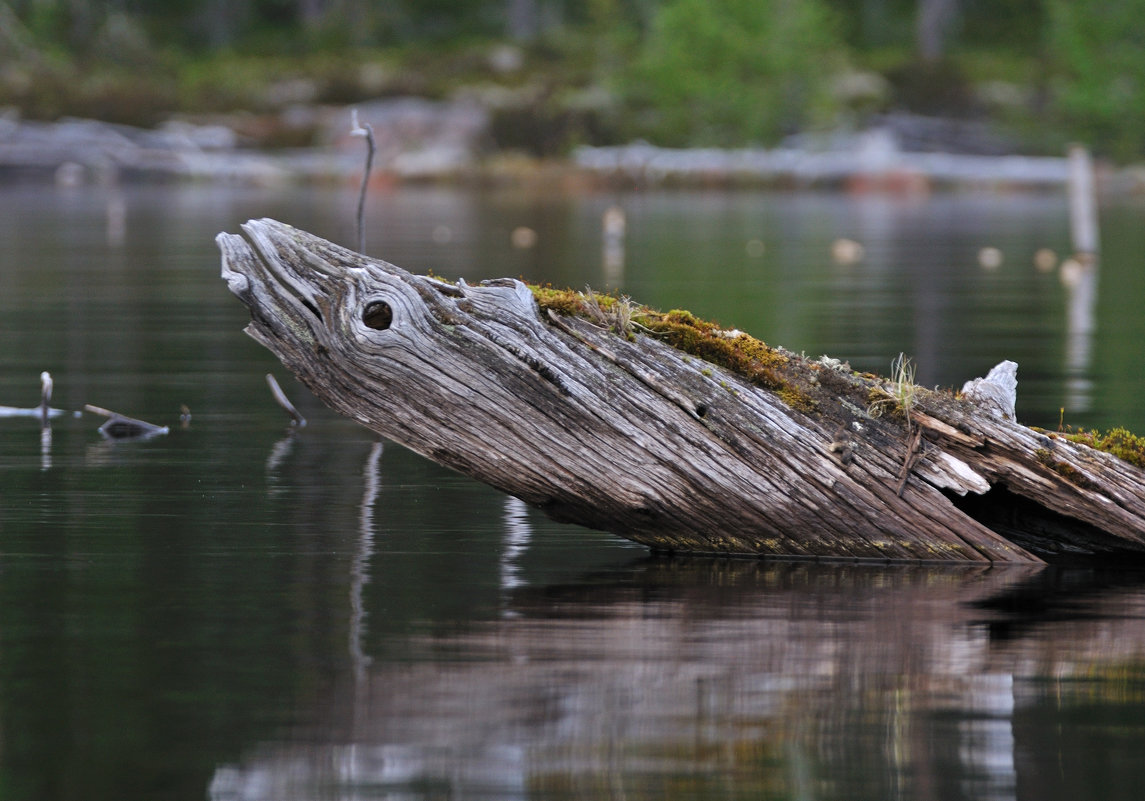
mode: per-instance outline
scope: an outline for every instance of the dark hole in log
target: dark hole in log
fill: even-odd
[[[320,322],[323,320],[322,314],[316,306],[310,301],[304,297],[299,297],[300,300]]]
[[[381,301],[372,301],[366,305],[363,311],[362,316],[363,323],[371,329],[380,330],[388,329],[392,323],[393,317],[392,310],[388,303]]]
[[[1145,563],[1145,550],[1132,550],[1126,547],[1126,541],[1085,522],[1060,514],[996,484],[991,490],[982,495],[949,496],[953,504],[980,524],[1051,563],[1067,561],[1074,563],[1080,561],[1104,563],[1114,561],[1126,561],[1138,564]]]

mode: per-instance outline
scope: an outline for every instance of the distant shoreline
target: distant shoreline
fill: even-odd
[[[878,129],[849,136],[829,147],[715,148],[662,148],[645,143],[576,149],[567,159],[540,159],[508,153],[480,153],[481,120],[470,117],[459,123],[455,110],[409,100],[395,122],[383,120],[379,140],[383,146],[371,181],[380,186],[423,183],[559,187],[569,189],[677,188],[822,190],[909,195],[951,190],[1020,191],[1058,191],[1068,183],[1068,164],[1065,156],[978,155],[900,150],[893,137]],[[245,148],[227,126],[174,122],[152,130],[88,120],[67,119],[52,123],[0,119],[0,174],[11,180],[66,184],[179,181],[265,185],[359,182],[366,148],[362,139],[331,135],[328,142],[317,147],[283,150]],[[1145,177],[1139,169],[1100,166],[1097,179],[1102,192],[1145,192]],[[411,118],[418,123],[417,135],[403,140],[384,126],[391,123],[400,134],[411,129]],[[329,110],[332,126],[349,112]]]

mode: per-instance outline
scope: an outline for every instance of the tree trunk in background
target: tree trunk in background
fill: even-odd
[[[919,0],[916,22],[916,41],[919,54],[924,61],[932,62],[940,60],[944,55],[947,36],[957,15],[958,7],[958,0]]]
[[[209,0],[205,7],[205,18],[203,23],[209,45],[213,48],[225,47],[233,41],[237,34],[240,20],[249,4],[243,0]]]
[[[323,18],[329,6],[329,0],[298,0],[297,5],[299,19],[302,25],[306,27],[314,25],[320,22]]]
[[[72,45],[82,50],[86,49],[90,46],[96,26],[95,13],[89,0],[68,0],[68,11],[71,26],[70,37]]]
[[[392,3],[372,3],[367,0],[341,0],[339,6],[341,10],[342,22],[348,32],[350,41],[355,45],[362,46],[369,43],[372,28],[371,21],[371,7],[378,6],[392,5]]]
[[[536,38],[539,31],[540,16],[537,0],[506,0],[507,31],[510,38],[518,42],[529,42]]]

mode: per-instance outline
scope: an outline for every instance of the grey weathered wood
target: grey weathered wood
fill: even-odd
[[[40,419],[42,426],[47,427],[51,424],[49,419],[65,414],[64,410],[50,407],[50,403],[54,384],[51,374],[44,370],[40,375],[41,383],[41,397],[39,405],[34,407],[16,407],[0,405],[0,418],[15,417],[34,417]]]
[[[1015,409],[1016,405],[1017,371],[1018,366],[1015,362],[1007,360],[1000,363],[990,370],[986,377],[973,379],[965,383],[961,391],[963,397],[970,400],[986,411],[1012,421],[1016,419]]]
[[[380,434],[521,499],[558,519],[603,529],[651,547],[669,551],[871,559],[1018,561],[1092,555],[1145,556],[1144,472],[1106,454],[1021,426],[1004,415],[952,395],[915,388],[908,420],[894,405],[889,382],[788,353],[789,377],[808,411],[787,405],[791,398],[672,348],[653,335],[619,336],[582,318],[542,314],[528,286],[508,278],[474,286],[417,276],[270,219],[244,224],[243,235],[219,234],[224,279],[252,313],[248,334],[267,347],[325,403]]]

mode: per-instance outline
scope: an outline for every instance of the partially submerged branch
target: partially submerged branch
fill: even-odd
[[[51,397],[53,389],[53,381],[49,372],[43,371],[41,374],[41,400],[39,408],[42,426],[47,427],[49,424],[51,410],[50,405]]]
[[[144,439],[167,434],[170,429],[166,426],[160,426],[96,406],[86,403],[83,410],[109,418],[98,429],[101,434],[110,439]]]
[[[273,397],[280,407],[285,410],[290,417],[292,424],[300,428],[306,426],[307,421],[288,398],[273,375],[268,373],[266,376],[266,380]]]
[[[0,405],[0,418],[7,417],[27,417],[38,418],[44,427],[49,426],[51,418],[66,414],[65,410],[51,407],[50,405],[53,388],[53,380],[49,372],[45,371],[40,374],[41,386],[40,401],[38,405],[30,407],[16,407]]]

